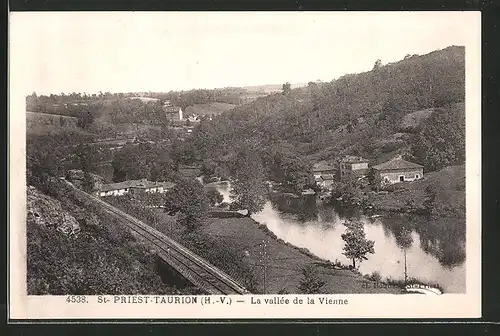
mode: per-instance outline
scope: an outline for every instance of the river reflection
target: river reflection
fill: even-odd
[[[421,217],[413,217],[405,215],[385,215],[381,218],[371,219],[354,209],[340,210],[317,202],[314,195],[307,200],[300,198],[281,198],[274,195],[266,204],[262,211],[252,216],[254,220],[265,225],[279,237],[296,246],[308,248],[315,255],[333,261],[337,259],[344,264],[351,264],[349,260],[342,255],[344,243],[340,235],[346,230],[343,224],[345,218],[355,217],[364,223],[367,239],[375,241],[375,254],[368,255],[368,260],[360,263],[359,269],[362,274],[370,274],[376,270],[383,278],[404,279],[404,249],[406,249],[408,277],[432,283],[439,283],[446,292],[465,293],[465,224],[442,221],[431,221]]]
[[[289,197],[276,193],[271,193],[263,210],[251,216],[256,221],[265,225],[280,238],[296,246],[306,248],[319,257],[333,261],[338,260],[344,264],[352,263],[342,255],[344,243],[340,235],[346,231],[343,223],[346,218],[357,218],[365,224],[366,238],[375,241],[375,253],[368,255],[368,260],[359,263],[359,271],[364,274],[370,274],[376,271],[384,278],[404,279],[404,249],[406,250],[407,270],[408,277],[431,283],[439,283],[447,293],[465,293],[465,223],[455,220],[430,220],[423,217],[395,214],[384,214],[381,218],[373,219],[366,216],[357,208],[341,208],[319,202],[315,196]],[[216,187],[223,196],[225,202],[230,202],[230,186],[226,183],[221,183]]]

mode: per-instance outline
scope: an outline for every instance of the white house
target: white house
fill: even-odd
[[[131,194],[140,192],[151,193],[164,193],[175,186],[170,182],[153,182],[146,179],[142,179],[140,180],[130,180],[122,182],[103,185],[100,190],[98,194],[102,197],[113,196],[121,196],[127,194]]]
[[[165,112],[166,118],[169,120],[183,120],[183,113],[182,108],[174,106],[164,106],[163,108]]]

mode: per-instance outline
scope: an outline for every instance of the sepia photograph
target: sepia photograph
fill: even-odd
[[[275,305],[294,295],[312,295],[324,303],[339,304],[333,295],[358,294],[384,294],[396,297],[430,297],[477,293],[479,284],[469,282],[468,273],[479,270],[480,218],[479,207],[479,117],[480,39],[479,14],[472,12],[227,12],[31,12],[10,15],[11,43],[19,45],[10,78],[24,105],[8,113],[24,130],[10,135],[11,144],[20,141],[18,166],[11,171],[25,179],[19,189],[19,223],[9,223],[25,250],[15,267],[24,267],[22,291],[29,297],[64,296],[69,303],[95,296],[111,296],[115,303],[137,303],[191,304],[201,296],[247,295],[246,304],[260,305],[259,295],[270,295]]]

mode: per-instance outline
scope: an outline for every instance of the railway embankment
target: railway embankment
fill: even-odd
[[[102,212],[96,212],[77,200],[59,184],[45,185],[43,191],[32,186],[27,187],[27,217],[26,221],[27,239],[27,289],[29,295],[65,295],[76,294],[97,295],[104,294],[113,295],[142,293],[143,294],[174,295],[192,294],[199,291],[193,287],[178,288],[170,279],[162,279],[156,270],[157,258],[147,246],[137,239],[114,218]]]

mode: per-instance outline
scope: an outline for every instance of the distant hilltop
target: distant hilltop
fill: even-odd
[[[273,93],[282,91],[283,83],[279,84],[269,84],[250,86],[243,86],[242,88],[250,92],[251,92]],[[291,83],[291,88],[293,89],[307,86],[307,83]]]

